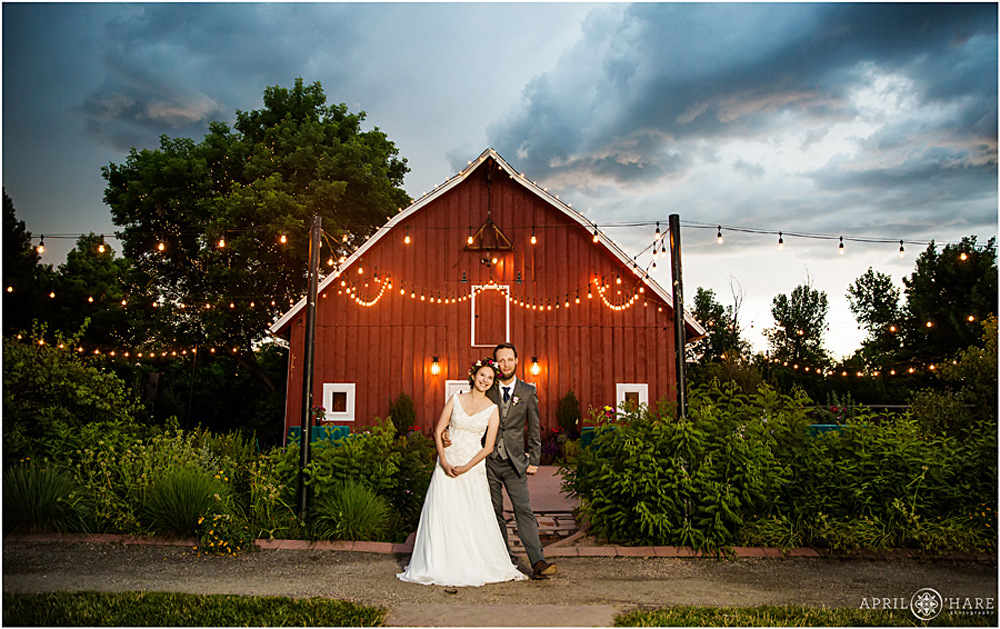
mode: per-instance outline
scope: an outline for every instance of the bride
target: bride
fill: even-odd
[[[484,459],[493,450],[499,424],[499,408],[485,396],[500,371],[494,359],[484,358],[474,363],[469,373],[471,391],[453,396],[447,403],[437,423],[434,434],[438,457],[422,510],[410,563],[397,577],[403,581],[448,586],[480,586],[487,583],[527,579],[512,563],[491,502]],[[441,433],[449,427],[451,446],[444,447]]]

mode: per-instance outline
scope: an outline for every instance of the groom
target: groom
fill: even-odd
[[[540,424],[537,395],[535,386],[519,380],[515,375],[518,362],[517,350],[511,343],[501,343],[494,348],[493,356],[501,370],[499,381],[487,393],[487,397],[499,407],[500,423],[494,451],[486,457],[486,466],[491,498],[505,545],[507,544],[507,529],[503,514],[502,488],[505,488],[514,510],[517,531],[532,566],[532,579],[544,579],[556,573],[558,567],[545,561],[538,533],[538,527],[530,502],[527,485],[527,476],[536,474],[540,455]],[[528,442],[529,452],[525,452],[524,428],[528,427]]]

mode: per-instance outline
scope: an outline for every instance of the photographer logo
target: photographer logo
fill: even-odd
[[[939,615],[943,608],[943,600],[940,594],[935,590],[931,588],[924,588],[919,590],[911,597],[910,606],[911,611],[916,618],[923,621],[931,620]]]

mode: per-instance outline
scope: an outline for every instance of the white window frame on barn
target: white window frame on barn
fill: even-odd
[[[469,391],[471,388],[467,379],[465,380],[446,380],[445,385],[445,403],[452,398],[452,396],[458,393],[463,393]]]
[[[476,344],[476,297],[479,289],[486,290],[497,290],[506,293],[504,319],[505,317],[505,329],[503,342],[509,342],[510,336],[510,285],[505,285],[489,284],[487,285],[473,285],[471,288],[471,310],[470,314],[471,318],[471,346],[475,348],[484,347],[495,347],[496,344]]]
[[[648,397],[648,383],[616,383],[616,408],[620,408],[625,401],[628,393],[638,393],[638,404],[648,406],[649,402]]]
[[[351,422],[355,421],[356,384],[352,383],[323,383],[322,404],[326,410],[325,415],[325,421],[347,421]],[[334,393],[346,393],[346,410],[343,412],[333,412],[333,397]]]

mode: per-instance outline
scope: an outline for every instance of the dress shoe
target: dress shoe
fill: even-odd
[[[531,578],[537,580],[545,579],[546,578],[557,573],[557,565],[547,563],[543,560],[540,560],[533,565]]]

